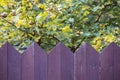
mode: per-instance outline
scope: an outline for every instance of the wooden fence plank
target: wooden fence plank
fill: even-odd
[[[22,80],[46,80],[47,79],[46,75],[47,77],[47,56],[45,52],[35,43],[33,43],[33,44],[29,46],[27,50],[22,54]]]
[[[100,74],[101,72],[100,76],[100,80],[114,80],[114,75],[113,77],[114,73],[114,70],[113,72],[114,66],[114,57],[113,50],[114,46],[113,48],[114,44],[110,44],[107,48],[104,49],[100,56],[101,69],[100,72],[101,70]]]
[[[21,55],[8,43],[7,43],[3,46],[2,50],[3,49],[1,54],[0,57],[0,61],[1,69],[2,69],[4,70],[0,70],[0,74],[1,72],[0,76],[3,76],[1,77],[3,78],[0,77],[0,80],[21,80]],[[2,61],[2,65],[1,63]]]
[[[47,80],[47,55],[44,51],[44,50],[39,47],[40,46],[35,43],[34,44],[34,54],[35,52],[34,59],[34,65],[35,75],[35,79],[33,80]]]
[[[22,80],[34,80],[34,44],[30,45],[27,49],[28,50],[24,50],[26,51],[22,54]]]
[[[58,43],[54,49],[53,47],[53,49],[49,55],[48,56],[48,80],[73,80],[74,76],[73,73],[74,75],[73,71],[74,73],[74,67],[73,62],[74,64],[74,59],[72,58],[74,58],[73,54],[66,46],[61,43],[59,43],[59,45]]]
[[[97,52],[87,43],[86,43],[80,47],[75,53],[74,61],[75,75],[74,80],[99,80],[99,56]]]
[[[119,60],[120,56],[120,48],[114,43],[112,43],[106,48],[105,49],[100,56],[101,69],[100,80],[119,80],[120,78],[120,68],[117,67],[120,67],[120,58]]]
[[[14,47],[12,47],[8,42],[7,44],[7,53],[8,59],[7,57],[8,61],[7,60],[8,64],[7,62],[8,68],[8,74],[7,72],[8,76],[8,80],[21,80],[21,56]]]

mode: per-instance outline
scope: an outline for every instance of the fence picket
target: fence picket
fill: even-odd
[[[48,80],[73,80],[73,73],[74,75],[73,71],[74,67],[73,66],[73,61],[74,63],[73,58],[73,54],[66,46],[61,43],[59,43],[59,45],[58,43],[54,49],[53,47],[53,49],[49,55],[48,56]]]
[[[101,70],[100,69],[101,73],[100,76],[100,80],[119,80],[120,78],[119,74],[120,76],[120,74],[119,70],[120,72],[120,68],[117,67],[120,67],[120,58],[119,60],[120,56],[120,49],[115,43],[111,43],[109,46],[104,49],[100,56]]]
[[[75,75],[74,80],[99,80],[99,56],[97,52],[87,43],[86,43],[80,47],[75,53],[74,60]]]
[[[33,44],[29,46],[27,50],[22,54],[22,80],[47,80],[47,56],[45,52],[35,43],[33,43]]]
[[[0,53],[1,54],[0,57],[0,65],[2,65],[2,67],[1,69],[4,69],[2,70],[0,70],[0,74],[1,72],[0,77],[2,74],[2,78],[0,78],[0,80],[21,80],[21,55],[8,43],[6,43],[3,47],[2,49],[3,53]],[[2,61],[2,64],[1,63]]]

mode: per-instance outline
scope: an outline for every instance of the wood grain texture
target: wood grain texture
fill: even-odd
[[[22,80],[47,80],[47,54],[35,43],[33,43],[33,44],[29,46],[27,50],[22,54]]]
[[[51,52],[50,54],[49,52],[48,59],[48,80],[73,80],[74,76],[73,73],[74,75],[74,67],[73,63],[74,63],[73,57],[74,57],[72,52],[64,45],[61,43],[59,43],[56,45],[56,48],[55,46]]]
[[[101,70],[99,71],[101,71],[100,75],[101,79],[99,80],[119,80],[120,78],[120,49],[115,43],[111,43],[109,46],[104,49],[100,56]]]
[[[23,54],[20,54],[16,51],[14,47],[13,47],[8,43],[4,44],[0,49],[0,80],[119,80],[120,78],[120,47],[118,46],[114,43],[112,43],[107,47],[103,50],[101,54],[97,54],[99,53],[93,49],[88,43],[86,43],[79,47],[74,54],[70,51],[70,49],[60,42],[55,46],[49,54],[46,54],[44,50],[36,43],[31,44]]]
[[[13,47],[8,43],[7,43],[1,48],[0,53],[0,80],[21,80],[21,55],[13,48],[15,47]]]
[[[99,56],[97,52],[87,43],[86,43],[80,47],[75,53],[74,60],[74,65],[75,71],[74,80],[99,80]]]

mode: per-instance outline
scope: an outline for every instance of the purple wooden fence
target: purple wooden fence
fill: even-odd
[[[49,54],[46,54],[44,50],[40,48],[38,44],[34,43],[30,45],[26,51],[22,54],[19,54],[9,43],[5,43],[0,50],[0,80],[120,80],[120,47],[118,46],[114,43],[112,43],[101,52],[101,54],[97,54],[99,53],[97,52],[87,43],[86,43],[78,48],[75,53],[72,53],[69,48],[67,48],[64,44],[60,43],[57,44],[52,50]]]

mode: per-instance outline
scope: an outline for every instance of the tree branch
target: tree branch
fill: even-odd
[[[81,41],[81,42],[77,45],[78,46],[73,49],[74,53],[76,49],[77,50],[82,43],[86,38],[87,37],[83,37]]]
[[[14,24],[7,20],[1,16],[0,17],[1,18],[8,23],[16,27]]]
[[[102,8],[101,12],[98,16],[98,17],[95,22],[98,22],[101,17],[104,13],[105,9],[110,6],[116,6],[115,3],[112,3],[104,5],[104,8]]]

